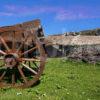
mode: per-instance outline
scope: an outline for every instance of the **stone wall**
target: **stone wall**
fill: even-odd
[[[74,46],[71,46],[71,48],[68,55],[66,55],[67,57],[72,59],[81,60],[87,62],[99,62],[100,60],[100,45],[78,45]]]
[[[85,62],[99,62],[100,60],[100,45],[68,45],[64,46],[58,45],[55,45],[47,47],[48,56],[51,57],[66,57],[70,59],[79,60],[81,60]]]

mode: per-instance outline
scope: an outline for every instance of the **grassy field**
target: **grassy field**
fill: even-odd
[[[23,89],[24,90],[18,89],[14,89],[10,88],[6,89],[0,89],[0,100],[100,100],[100,66],[98,63],[97,65],[89,64],[81,62],[70,61],[66,61],[62,59],[52,58],[53,59],[48,59],[48,61],[46,65],[44,73],[41,78],[40,84],[37,85],[31,88]]]

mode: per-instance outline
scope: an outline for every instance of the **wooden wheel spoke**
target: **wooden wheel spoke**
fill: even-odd
[[[35,74],[36,74],[38,73],[27,65],[23,63],[21,64],[30,71]]]
[[[13,73],[12,76],[12,84],[15,84],[15,73]]]
[[[22,57],[24,55],[37,49],[37,47],[38,46],[34,47],[28,50],[21,54]]]
[[[22,58],[23,61],[30,61],[41,62],[41,60],[32,58]]]
[[[0,39],[7,51],[8,50],[9,52],[10,49],[3,38],[0,36]]]
[[[27,43],[28,35],[20,45],[18,49],[17,48],[17,52],[20,51],[20,50],[23,46],[25,43],[26,41]]]
[[[3,79],[6,73],[6,71],[4,71],[0,77],[0,81]]]
[[[25,83],[27,83],[27,80],[21,68],[19,66],[18,68],[19,72]]]
[[[4,51],[0,50],[0,54],[6,55],[6,53]]]
[[[13,36],[12,41],[13,39],[12,46],[13,51],[15,48],[15,33],[14,31],[12,38]]]

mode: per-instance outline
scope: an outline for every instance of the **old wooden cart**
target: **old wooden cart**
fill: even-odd
[[[29,87],[35,84],[39,79],[44,69],[46,57],[45,55],[45,51],[41,42],[39,39],[40,38],[44,36],[42,26],[41,28],[40,20],[33,20],[35,21],[26,22],[24,23],[11,26],[1,27],[0,30],[0,87],[15,87],[24,88]]]

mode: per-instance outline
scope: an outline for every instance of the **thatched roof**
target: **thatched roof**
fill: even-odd
[[[48,36],[46,39],[50,42],[52,42],[52,44],[65,45],[89,45],[100,44],[100,36],[83,36],[79,35],[75,36],[66,36],[63,35],[59,36]]]

